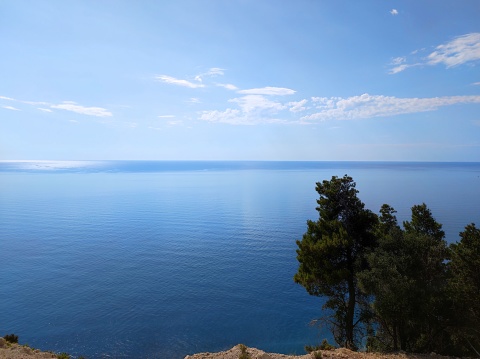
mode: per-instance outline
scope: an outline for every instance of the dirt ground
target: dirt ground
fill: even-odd
[[[359,352],[354,352],[344,348],[340,348],[332,351],[321,351],[323,359],[445,359],[449,358],[432,353],[428,355],[400,353],[390,354],[371,353]],[[312,359],[314,358],[313,354],[297,355],[287,355],[272,353],[265,353],[264,351],[254,348],[247,348],[247,353],[250,354],[251,359]],[[215,353],[202,353],[186,356],[185,359],[238,359],[241,353],[240,346],[238,345],[227,351]]]
[[[385,354],[354,352],[343,348],[330,351],[321,351],[323,359],[452,359],[454,358],[445,357],[432,353],[428,355],[399,353],[393,354]],[[10,344],[0,341],[0,359],[37,359],[56,358],[56,354],[49,352],[43,352],[18,344]],[[265,353],[264,351],[254,348],[247,348],[247,352],[251,359],[314,359],[313,354],[296,355],[288,355],[272,353]],[[210,353],[200,353],[192,355],[187,355],[184,359],[238,359],[241,353],[240,344],[224,352]]]

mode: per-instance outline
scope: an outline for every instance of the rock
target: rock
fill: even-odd
[[[262,353],[264,354],[260,354],[254,357],[254,359],[271,359],[271,356],[266,353]]]
[[[0,348],[3,348],[7,346],[6,341],[3,337],[0,337]]]
[[[25,354],[29,354],[29,355],[33,353],[33,351],[30,347],[24,346],[23,345],[22,349]]]

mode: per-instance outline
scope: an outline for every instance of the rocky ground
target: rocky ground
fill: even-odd
[[[441,356],[434,353],[428,355],[400,353],[390,354],[355,352],[343,348],[327,351],[320,351],[322,355],[322,359],[454,359],[447,357]],[[266,353],[261,350],[253,348],[247,348],[247,352],[250,356],[251,359],[314,359],[314,353],[302,355],[289,355],[270,353]],[[185,359],[239,359],[241,352],[240,346],[238,345],[227,351],[215,353],[202,353],[186,356]]]
[[[7,343],[4,338],[0,338],[0,359],[24,359],[57,358],[57,356],[50,352],[42,352],[37,349],[33,349],[27,346],[17,344]]]
[[[322,355],[322,359],[454,359],[452,358],[440,356],[433,353],[429,355],[399,353],[391,354],[384,354],[355,352],[342,348],[330,351],[321,351]],[[22,345],[6,343],[4,339],[0,337],[0,359],[34,359],[57,358],[56,354],[49,352],[42,352]],[[251,359],[314,359],[314,354],[296,355],[288,355],[272,353],[265,353],[264,351],[254,348],[247,348],[246,351],[249,355]],[[187,355],[184,359],[239,359],[241,352],[240,344],[231,349],[223,352],[211,353],[202,353],[191,355]]]

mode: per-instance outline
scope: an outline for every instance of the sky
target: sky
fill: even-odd
[[[0,0],[0,160],[287,160],[330,161],[480,161],[480,0],[163,0],[159,1],[87,0]]]

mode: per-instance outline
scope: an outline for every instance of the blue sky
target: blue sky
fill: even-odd
[[[381,160],[404,161],[480,161],[480,0],[333,1],[311,0],[213,0],[127,1],[1,0],[0,9],[0,160],[72,160],[113,159],[164,160]]]

